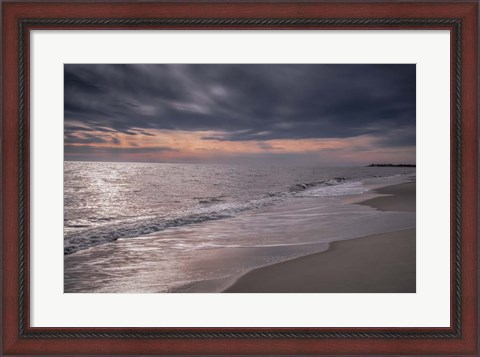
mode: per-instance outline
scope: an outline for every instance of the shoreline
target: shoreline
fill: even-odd
[[[213,293],[227,290],[246,274],[252,272],[328,250],[329,245],[344,240],[350,241],[382,232],[403,231],[415,227],[415,216],[408,212],[381,212],[367,205],[356,205],[360,199],[364,201],[389,193],[375,193],[373,185],[367,194],[330,197],[312,197],[283,201],[275,205],[246,212],[230,219],[209,221],[165,230],[161,232],[132,239],[119,239],[112,243],[97,246],[93,249],[82,250],[64,257],[64,293],[93,292],[153,293],[164,292],[187,293]],[[292,270],[298,273],[302,272],[302,267]],[[192,246],[200,249],[185,249]],[[261,292],[254,286],[254,292]]]
[[[296,258],[286,261],[251,270],[237,278],[234,283],[222,291],[228,293],[299,293],[303,292],[324,293],[416,293],[416,229],[408,229],[394,232],[375,234],[348,240],[331,242],[329,248],[325,251]],[[409,182],[376,189],[372,192],[381,196],[354,203],[369,206],[382,211],[392,211],[415,212],[416,182]]]
[[[382,196],[379,196],[355,203],[357,204],[369,206],[377,209],[381,211],[393,211],[416,212],[416,182],[408,182],[395,185],[377,188],[373,190],[375,194],[379,194]]]

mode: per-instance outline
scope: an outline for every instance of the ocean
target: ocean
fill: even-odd
[[[186,291],[194,281],[224,281],[227,286],[231,279],[254,268],[328,249],[328,242],[415,227],[415,214],[410,212],[384,212],[350,202],[369,195],[372,188],[415,180],[415,168],[401,167],[333,167],[258,165],[229,165],[166,163],[64,162],[64,220],[65,292],[153,292]]]

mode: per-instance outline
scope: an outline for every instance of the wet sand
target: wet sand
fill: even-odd
[[[253,292],[262,293],[412,293],[416,292],[416,229],[410,229],[396,232],[372,235],[366,237],[342,241],[333,242],[327,251],[298,258],[253,270],[240,277],[240,278],[223,292],[249,293]],[[383,211],[415,211],[416,183],[407,183],[398,185],[381,188],[374,191],[382,196],[358,203],[370,206]]]
[[[405,183],[397,185],[380,188],[375,190],[376,193],[384,195],[361,202],[359,204],[367,205],[382,211],[401,211],[416,212],[416,182],[411,183]]]

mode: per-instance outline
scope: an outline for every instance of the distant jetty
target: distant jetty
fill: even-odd
[[[416,167],[416,165],[414,164],[371,164],[366,167]]]

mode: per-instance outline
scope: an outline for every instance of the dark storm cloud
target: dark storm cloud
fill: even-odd
[[[415,65],[190,65],[72,65],[65,65],[65,133],[75,133],[81,131],[116,131],[131,135],[142,133],[148,135],[150,129],[193,130],[214,130],[220,133],[206,139],[229,140],[227,141],[314,138],[343,138],[368,134],[383,139],[383,145],[401,146],[414,144],[416,99]]]
[[[405,128],[397,130],[394,129],[377,138],[377,146],[382,147],[416,147],[416,140],[415,129],[411,130],[408,128]]]

